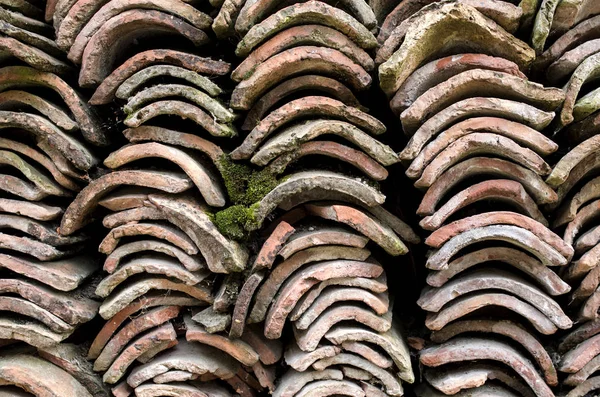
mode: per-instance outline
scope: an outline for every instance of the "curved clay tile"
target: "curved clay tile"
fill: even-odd
[[[544,226],[548,228],[548,222],[540,211],[535,203],[520,183],[509,180],[487,180],[466,188],[452,197],[433,214],[422,219],[419,224],[423,229],[432,231],[436,230],[440,227],[452,216],[457,212],[481,200],[498,200],[511,205]]]
[[[580,370],[575,373],[571,374],[565,379],[563,383],[568,386],[577,387],[585,383],[600,367],[600,356],[596,356],[591,360]],[[579,388],[578,391],[583,389],[584,388]],[[582,396],[586,394],[585,392]]]
[[[76,289],[84,281],[90,277],[97,269],[97,265],[94,260],[86,256],[82,256],[51,262],[40,262],[34,259],[11,255],[0,254],[0,266],[17,274],[23,275],[29,279],[35,280],[61,291],[71,291]]]
[[[346,105],[362,110],[366,110],[357,100],[351,90],[347,88],[344,84],[332,78],[316,75],[305,75],[294,77],[284,81],[268,91],[258,99],[249,111],[242,126],[242,130],[252,130],[265,116],[269,110],[285,97],[306,91],[313,91],[323,95],[327,95],[342,102]]]
[[[219,76],[228,74],[230,70],[230,64],[223,62],[201,57],[194,54],[168,49],[156,49],[142,52],[136,54],[127,60],[108,75],[97,88],[89,103],[93,105],[100,105],[109,103],[114,100],[117,89],[128,79],[140,71],[144,70],[153,65],[158,64],[177,66],[200,74],[218,75]]]
[[[582,113],[578,108],[580,101],[586,101],[585,97],[580,97],[581,90],[585,83],[595,80],[600,73],[600,69],[597,65],[600,59],[600,54],[594,54],[583,61],[572,74],[569,81],[565,87],[565,94],[566,98],[560,113],[560,127],[566,126],[570,124],[574,121],[579,121],[594,111],[593,109],[586,115],[578,115],[577,112]]]
[[[575,303],[578,303],[587,298],[593,295],[600,285],[600,267],[596,266],[587,273],[571,296],[571,300]],[[595,315],[591,316],[595,318]]]
[[[17,230],[34,238],[44,243],[58,247],[79,243],[86,240],[86,235],[80,235],[68,237],[60,236],[55,229],[48,225],[34,220],[24,216],[5,214],[0,214],[0,227],[3,229],[10,229]]]
[[[144,220],[164,220],[165,218],[161,210],[151,206],[144,206],[146,203],[139,203],[143,206],[135,207],[117,212],[110,213],[103,218],[103,226],[109,229],[112,229],[130,223],[135,223]]]
[[[384,272],[378,279],[361,278],[357,277],[353,278],[349,277],[336,278],[327,280],[316,285],[300,298],[289,316],[291,321],[297,321],[312,305],[320,296],[323,291],[329,292],[330,290],[339,289],[340,286],[345,287],[358,288],[363,290],[372,292],[374,294],[381,295],[387,291],[387,280]]]
[[[565,397],[583,397],[596,390],[600,389],[600,377],[596,376],[598,377],[593,377],[586,380],[570,391]]]
[[[42,329],[46,327],[51,331],[58,334],[69,334],[73,332],[75,327],[67,323],[49,311],[27,300],[16,297],[4,296],[0,296],[0,311],[16,314],[19,318],[32,319],[37,321],[42,325]]]
[[[306,330],[324,311],[340,302],[360,302],[371,309],[379,315],[384,315],[389,309],[389,299],[387,293],[384,293],[376,295],[362,288],[344,287],[334,287],[328,289],[319,295],[301,317],[294,321],[294,324],[297,329]]]
[[[395,152],[388,146],[383,144],[352,124],[342,121],[327,119],[318,119],[303,122],[286,128],[278,134],[265,142],[254,154],[251,159],[252,163],[262,166],[266,165],[275,158],[283,154],[291,152],[300,143],[305,143],[321,136],[330,134],[339,136],[347,140],[357,146],[367,154],[384,166],[388,166],[398,162],[398,158]]]
[[[403,396],[404,391],[399,380],[389,372],[379,367],[360,357],[353,354],[342,353],[332,357],[321,359],[313,364],[313,367],[318,370],[323,370],[331,366],[340,365],[348,365],[360,369],[369,373],[383,385],[387,394],[393,396]]]
[[[178,0],[173,1],[157,0],[114,0],[106,2],[99,2],[95,0],[79,0],[70,10],[58,28],[56,42],[64,51],[69,52],[69,59],[76,63],[80,63],[83,52],[89,40],[108,20],[128,10],[135,9],[149,9],[168,13],[190,24],[199,29],[205,30],[209,28],[212,22],[212,18],[190,5]]]
[[[463,119],[475,117],[501,117],[524,124],[537,130],[541,130],[550,124],[555,114],[551,112],[545,112],[532,106],[518,102],[496,98],[476,97],[463,100],[453,104],[435,115],[421,125],[412,136],[407,145],[399,155],[402,160],[413,160],[427,143],[453,124]]]
[[[365,262],[342,260],[322,262],[308,266],[287,279],[280,290],[275,300],[266,314],[265,331],[265,336],[272,338],[279,338],[287,317],[300,297],[312,287],[319,282],[334,278],[338,278],[342,276],[355,277],[375,278],[380,276],[383,270],[380,266]],[[365,310],[363,314],[368,315],[368,320],[374,320],[383,333],[387,323],[380,318]],[[314,346],[310,350],[316,348],[319,340],[311,340],[310,344]],[[315,323],[310,329],[322,330],[322,328]],[[322,315],[320,318],[325,319],[327,316]]]
[[[83,87],[90,87],[98,85],[111,74],[118,51],[141,35],[154,31],[175,33],[186,38],[196,46],[204,44],[208,41],[208,37],[202,30],[198,29],[179,18],[166,13],[152,10],[144,10],[136,9],[134,10],[126,11],[108,20],[94,35],[87,44],[83,53],[79,81],[79,85]]]
[[[478,310],[493,307],[503,308],[521,316],[525,319],[540,333],[544,335],[553,335],[559,330],[554,323],[534,306],[511,295],[502,293],[482,292],[456,299],[437,313],[428,313],[425,323],[428,328],[433,331],[439,331],[449,324]]]
[[[172,324],[168,322],[161,326],[155,328],[129,343],[117,357],[103,375],[103,382],[110,384],[117,383],[125,374],[130,365],[143,354],[151,350],[155,350],[158,348],[165,347],[169,344],[177,340],[177,336],[174,328]]]
[[[517,144],[513,140],[499,135],[487,133],[473,133],[458,139],[443,150],[425,167],[421,176],[415,183],[415,187],[424,188],[431,186],[440,175],[458,162],[468,157],[475,155],[491,155],[500,156],[510,160],[536,173],[541,176],[549,174],[552,170],[550,166],[539,156],[534,152]]]
[[[456,338],[456,339],[434,347],[421,351],[420,358],[420,362],[427,366],[436,367],[447,363],[468,361],[475,360],[492,360],[500,362],[512,368],[518,373],[534,392],[539,397],[551,397],[553,393],[546,384],[537,372],[529,360],[524,357],[516,350],[505,343],[487,339],[477,338]]]
[[[154,294],[150,293],[131,303],[117,313],[112,316],[110,321],[106,322],[94,339],[89,349],[88,356],[89,359],[96,359],[115,333],[124,322],[132,318],[135,313],[142,311],[146,311],[152,307],[163,306],[168,306],[189,307],[201,305],[205,305],[205,303],[183,294],[174,292],[169,294]]]
[[[250,323],[257,323],[264,320],[268,309],[283,283],[293,275],[297,271],[306,267],[305,265],[313,262],[336,261],[343,263],[353,261],[364,261],[369,257],[370,251],[364,249],[354,248],[350,248],[343,246],[322,246],[318,247],[311,247],[306,250],[298,252],[272,269],[264,283],[262,283],[255,295],[254,304],[248,318]]]
[[[573,167],[565,181],[557,188],[558,201],[548,207],[551,211],[563,202],[577,184],[588,176],[593,176],[593,173],[600,168],[600,153],[596,152],[592,152]],[[593,200],[596,195],[596,188],[597,180],[594,178],[581,188],[581,195],[574,195],[578,198],[573,200],[573,207],[571,210],[569,201],[564,203],[565,208],[558,213],[558,218],[562,224],[566,223],[569,218],[575,216],[578,209],[584,203],[579,200],[586,199]],[[569,211],[563,215],[563,211]]]
[[[160,306],[140,315],[129,322],[115,334],[111,338],[106,344],[94,362],[94,371],[106,371],[117,357],[136,336],[144,332],[176,318],[179,314],[182,308],[177,306]]]
[[[59,58],[63,58],[63,54],[53,40],[49,38],[29,30],[28,27],[16,26],[5,20],[7,15],[6,13],[0,12],[4,18],[0,22],[0,31],[7,36],[18,40],[23,43],[30,45],[43,51],[49,55]],[[24,2],[26,0],[20,0]]]
[[[119,226],[109,231],[109,232],[102,241],[99,247],[98,251],[106,255],[110,254],[119,246],[120,239],[130,237],[143,237],[148,236],[167,241],[172,244],[183,250],[189,255],[194,255],[198,253],[198,249],[192,240],[183,232],[176,227],[164,224],[156,223],[142,222],[138,223],[136,222]]]
[[[451,258],[464,248],[482,241],[504,241],[522,249],[532,254],[539,259],[545,266],[565,266],[569,261],[555,249],[540,239],[539,237],[527,230],[519,227],[507,225],[490,225],[466,231],[450,239],[438,250],[433,253],[427,260],[426,267],[433,270],[442,270],[446,269]]]
[[[4,198],[0,198],[0,212],[4,212],[24,216],[41,221],[49,221],[54,220],[61,216],[64,211],[59,207],[52,206],[41,203],[37,203],[26,201]]]
[[[166,78],[170,77],[179,79],[196,87],[204,91],[210,96],[216,96],[222,93],[221,88],[207,77],[195,71],[180,66],[172,65],[151,65],[136,72],[121,83],[115,92],[115,96],[120,99],[127,100],[143,87],[152,83],[152,80],[158,78]]]
[[[596,226],[586,232],[582,234],[575,240],[574,247],[576,254],[582,254],[586,252],[591,249],[600,242],[600,227]]]
[[[573,323],[565,314],[557,303],[549,296],[527,281],[508,272],[502,272],[497,269],[480,269],[448,282],[441,287],[424,289],[417,303],[423,309],[430,312],[438,312],[447,304],[457,298],[470,293],[491,289],[504,291],[518,297],[534,306],[554,323],[558,328],[567,329],[571,327]]]
[[[563,54],[546,69],[546,78],[552,83],[556,84],[571,76],[580,64],[587,58],[600,52],[600,39],[593,39],[580,44]]]
[[[56,183],[37,167],[29,163],[16,153],[5,150],[0,150],[0,164],[6,167],[14,168],[19,176],[3,175],[3,179],[0,183],[0,189],[32,201],[37,201],[48,196],[53,196],[70,197],[73,193],[67,190],[60,185]]]
[[[143,187],[147,187],[160,190],[170,193],[179,193],[189,189],[192,184],[191,180],[179,174],[155,171],[115,171],[94,180],[80,192],[66,210],[61,222],[59,233],[65,236],[69,235],[78,230],[91,220],[88,217],[97,205],[101,198],[112,190],[123,185],[130,185]]]
[[[561,0],[542,0],[541,3],[540,8],[537,14],[534,22],[530,40],[533,47],[538,55],[543,53],[546,46],[546,42],[550,34],[556,9]]]
[[[47,327],[43,324],[36,320],[32,321],[20,317],[12,316],[10,317],[0,316],[0,338],[17,342],[23,342],[33,347],[42,348],[50,347],[58,344],[62,342],[71,335],[73,331],[63,332],[56,332]]]
[[[278,185],[265,196],[261,200],[254,210],[254,217],[257,227],[261,225],[264,219],[278,207],[288,210],[293,207],[308,201],[315,201],[334,198],[344,201],[356,202],[368,207],[375,206],[384,202],[386,198],[381,193],[363,182],[337,173],[326,171],[303,171],[288,176],[286,180]]]
[[[503,2],[485,1],[459,0],[459,2],[473,7],[487,17],[493,20],[510,33],[514,33],[519,25],[519,20],[522,16],[523,12],[520,8]],[[407,1],[403,1],[394,8],[386,17],[382,24],[377,38],[380,43],[384,43],[392,34],[396,28],[404,22],[409,23],[411,19],[425,11],[432,9],[428,5],[436,2],[432,0],[411,0]]]
[[[196,323],[186,316],[186,340],[189,342],[195,342],[209,346],[211,346],[229,355],[242,364],[251,367],[259,361],[259,355],[252,347],[245,342],[239,339],[230,339],[229,337],[216,334],[212,334],[207,332],[202,325]]]
[[[79,129],[78,125],[64,110],[42,97],[22,90],[11,90],[0,93],[0,110],[11,110],[18,109],[24,106],[28,106],[40,113],[62,129],[70,132]]]
[[[161,258],[143,257],[133,259],[123,264],[114,272],[103,279],[96,287],[96,295],[102,297],[107,297],[116,288],[130,277],[140,273],[154,274],[163,275],[175,280],[191,285],[195,285],[201,282],[208,274],[202,271],[191,272],[186,269],[178,262]]]
[[[103,270],[109,273],[113,273],[119,264],[128,256],[146,252],[154,252],[167,255],[176,259],[188,270],[194,272],[205,268],[207,266],[195,256],[190,256],[182,250],[170,244],[154,240],[139,240],[125,244],[122,244],[109,254],[104,262]]]
[[[131,143],[158,142],[171,145],[180,146],[190,149],[196,150],[208,156],[218,169],[224,153],[219,146],[209,141],[194,134],[181,132],[156,126],[143,126],[132,129],[127,129],[122,133]]]
[[[523,124],[496,117],[478,117],[467,119],[456,124],[441,133],[423,147],[411,163],[406,172],[407,176],[412,178],[416,178],[420,176],[426,166],[440,153],[455,141],[472,133],[490,133],[508,138],[542,156],[552,154],[558,149],[558,145],[548,138],[539,132]]]
[[[413,103],[401,113],[400,117],[404,131],[414,131],[426,120],[447,107],[460,100],[477,96],[484,92],[486,96],[503,98],[528,104],[547,111],[552,111],[561,105],[565,99],[565,95],[561,89],[555,88],[546,88],[542,85],[508,73],[482,69],[471,69],[455,75],[434,86],[415,99]]]
[[[403,380],[409,383],[414,383],[414,376],[411,363],[409,350],[400,333],[400,329],[396,323],[392,323],[392,327],[386,333],[379,333],[369,329],[360,327],[344,325],[338,325],[332,328],[326,333],[325,338],[336,345],[341,345],[346,342],[365,342],[379,346],[384,351],[391,357],[399,371],[398,375]]]
[[[2,6],[31,18],[40,20],[43,18],[44,12],[42,9],[33,4],[26,1],[20,0],[5,0],[1,2]]]
[[[362,68],[341,52],[331,48],[310,46],[302,46],[289,49],[277,54],[260,64],[251,76],[239,83],[233,91],[230,104],[232,108],[237,109],[247,110],[270,88],[281,82],[286,78],[300,74],[315,73],[333,76],[357,90],[366,90],[371,84],[372,80],[370,75]]]
[[[301,144],[297,150],[293,152],[284,153],[272,161],[268,166],[268,170],[276,175],[284,173],[288,166],[306,156],[317,155],[326,156],[349,164],[355,167],[371,179],[378,181],[385,180],[388,175],[387,170],[381,165],[364,153],[347,146],[331,141],[314,141]]]
[[[136,299],[153,290],[172,290],[172,292],[181,292],[201,301],[212,304],[213,298],[209,291],[203,287],[199,286],[189,286],[185,284],[173,282],[168,279],[150,276],[148,277],[144,276],[136,279],[136,281],[129,284],[120,289],[105,300],[100,307],[99,312],[103,319],[108,319],[112,317]]]
[[[296,232],[295,228],[285,221],[280,221],[271,232],[270,230],[269,235],[263,243],[259,252],[257,255],[252,267],[252,271],[254,272],[261,269],[271,269],[272,266],[279,252],[289,239]],[[303,248],[310,248],[310,245]]]
[[[252,27],[259,23],[270,15],[279,4],[271,0],[259,0],[251,3],[245,3],[240,12],[235,24],[235,28],[238,34],[244,35],[248,33]],[[374,29],[377,23],[373,10],[365,0],[346,0],[341,3],[334,3],[336,6],[348,11],[359,23],[370,29]],[[350,14],[345,18],[350,19]]]
[[[497,380],[524,397],[534,397],[535,395],[530,388],[514,377],[503,366],[494,364],[473,363],[467,366],[462,366],[459,368],[451,368],[447,370],[443,370],[429,369],[424,372],[424,376],[428,383],[436,389],[448,395],[454,395],[462,390],[468,391],[470,389],[484,385],[489,380]]]
[[[565,33],[561,36],[547,49],[540,55],[538,56],[533,65],[535,70],[544,70],[551,64],[562,56],[566,51],[571,49],[578,45],[583,43],[589,40],[598,38],[597,33],[597,28],[600,24],[600,16],[596,16],[588,19],[582,22]]]
[[[466,270],[484,263],[493,262],[501,262],[509,265],[525,273],[533,279],[550,295],[561,295],[570,291],[571,287],[566,283],[554,272],[545,266],[538,260],[518,250],[504,247],[488,247],[480,250],[471,252],[464,255],[453,260],[445,270],[434,272],[430,272],[427,277],[427,283],[433,287],[440,287],[444,285],[453,278]]]
[[[402,85],[396,93],[390,102],[391,109],[398,115],[412,104],[423,94],[428,90],[433,87],[460,73],[474,69],[480,69],[501,72],[525,79],[526,77],[515,63],[506,59],[482,54],[468,53],[462,54],[454,55],[432,61],[422,66],[413,72]]]
[[[46,261],[57,260],[74,254],[81,250],[81,246],[73,247],[61,247],[60,249],[48,244],[24,237],[16,236],[3,233],[0,233],[0,248],[25,254],[33,257],[41,261]]]
[[[219,123],[209,114],[197,106],[183,101],[175,100],[163,100],[146,105],[142,108],[135,111],[126,118],[124,124],[128,127],[138,127],[154,118],[162,115],[177,116],[183,119],[189,119],[212,135],[218,137],[235,137],[237,133],[233,126]]]
[[[595,320],[599,317],[598,312],[600,305],[600,291],[597,289],[588,297],[580,308],[577,318],[580,322]]]
[[[142,108],[150,102],[152,102],[170,97],[180,97],[189,101],[211,114],[215,118],[215,122],[230,123],[235,120],[236,115],[234,114],[216,99],[212,98],[200,90],[190,86],[181,84],[158,84],[153,86],[145,88],[128,98],[128,102],[123,108],[125,113],[130,114]]]
[[[0,69],[0,85],[5,89],[17,86],[28,85],[45,87],[50,89],[59,94],[69,109],[78,124],[85,139],[96,145],[104,145],[109,144],[104,132],[101,128],[101,122],[80,96],[64,81],[54,74],[38,71],[32,68],[23,66],[9,66]]]
[[[73,181],[58,168],[52,159],[48,157],[44,154],[39,152],[30,146],[18,142],[3,138],[0,138],[0,148],[10,150],[33,160],[44,167],[47,172],[51,175],[56,182],[66,189],[73,191],[80,191],[80,186]]]
[[[24,130],[34,135],[37,142],[45,141],[51,147],[57,151],[71,162],[76,167],[81,170],[88,170],[96,164],[97,160],[83,144],[63,132],[56,126],[48,120],[38,115],[22,112],[0,111],[0,115],[1,129],[12,128],[16,128]]]
[[[344,245],[356,248],[364,248],[369,240],[367,237],[359,235],[345,229],[337,227],[316,227],[312,230],[306,230],[297,232],[291,235],[288,240],[284,243],[276,253],[285,259],[287,259],[292,255],[300,251],[314,246],[327,245]]]
[[[376,218],[369,215],[362,210],[345,205],[329,204],[316,204],[312,203],[305,205],[306,210],[312,215],[345,224],[372,240],[381,247],[389,254],[394,256],[403,255],[409,250],[396,233],[385,223]]]
[[[310,1],[310,2],[295,4],[291,6],[284,8],[273,14],[248,30],[243,39],[238,45],[236,49],[236,55],[243,57],[247,56],[261,43],[277,33],[290,27],[297,25],[318,24],[327,26],[336,29],[348,37],[363,49],[370,49],[377,46],[377,42],[375,38],[364,25],[342,10],[318,1]]]
[[[572,1],[563,1],[558,4],[554,17],[552,28],[560,32],[565,31],[582,21],[596,14],[600,14],[600,8],[598,4],[592,0],[574,0]]]
[[[389,59],[402,45],[408,32],[416,21],[419,21],[426,14],[437,11],[445,4],[459,3],[465,6],[473,7],[485,17],[498,24],[509,33],[514,34],[518,26],[522,13],[520,9],[502,1],[478,0],[447,0],[441,3],[439,2],[425,1],[428,3],[397,25],[388,27],[382,26],[383,36],[381,31],[378,39],[381,45],[377,52],[376,61],[378,65]],[[424,0],[416,0],[421,3]]]
[[[0,280],[0,292],[4,294],[10,294],[17,295],[47,310],[68,323],[72,325],[81,324],[89,321],[97,315],[98,307],[98,303],[92,300],[86,298],[80,297],[75,298],[70,294],[58,291],[33,281],[13,278],[15,279],[4,279]]]
[[[495,224],[501,224],[517,226],[528,230],[536,235],[559,252],[566,258],[570,260],[573,255],[573,248],[568,244],[559,236],[542,224],[526,216],[514,212],[504,211],[492,211],[484,214],[480,214],[460,219],[434,231],[428,237],[425,242],[429,246],[435,248],[439,248],[451,238],[456,236],[470,229]]]
[[[294,397],[307,384],[322,380],[343,380],[344,377],[341,371],[336,369],[331,368],[320,371],[309,370],[300,372],[290,369],[282,376],[279,384],[273,393],[273,397]]]
[[[52,36],[53,27],[47,24],[42,21],[26,16],[19,12],[12,11],[8,9],[3,7],[0,11],[0,18],[5,21],[15,26],[43,36],[50,37]]]
[[[40,71],[62,75],[66,75],[73,72],[73,70],[71,66],[38,48],[29,45],[10,37],[0,37],[0,49],[5,57],[13,57]]]
[[[178,344],[174,347],[154,357],[154,359],[145,364],[138,366],[131,371],[126,380],[130,386],[135,388],[139,386],[144,382],[164,373],[172,369],[187,371],[199,375],[210,374],[222,379],[228,379],[236,375],[239,369],[239,363],[232,358],[219,352],[219,350],[199,343],[191,343],[180,339]]]
[[[374,63],[369,54],[355,44],[350,38],[339,31],[322,25],[301,25],[292,27],[278,33],[250,53],[232,73],[231,77],[234,81],[239,82],[249,77],[260,63],[282,51],[300,45],[316,45],[335,49],[343,53],[355,62],[363,67],[367,71],[371,71],[374,67]]]
[[[378,351],[367,344],[359,342],[348,342],[342,344],[342,348],[346,351],[354,353],[359,355],[366,359],[375,365],[381,368],[387,369],[391,368],[394,364],[393,360]]]
[[[330,98],[322,96],[307,96],[289,102],[272,112],[258,123],[246,137],[241,145],[232,152],[232,158],[237,159],[248,159],[264,141],[269,137],[276,134],[277,130],[290,123],[308,117],[315,117],[338,119],[345,121],[354,125],[371,134],[376,135],[384,133],[386,129],[385,125],[375,118],[351,106],[347,106],[343,102]]]
[[[579,210],[573,220],[568,223],[563,236],[565,242],[570,245],[574,245],[576,238],[584,231],[586,226],[589,226],[589,222],[596,218],[600,210],[600,200],[591,201]]]
[[[119,168],[131,162],[142,159],[149,158],[163,158],[168,160],[179,166],[190,178],[200,191],[207,204],[212,206],[221,207],[225,205],[226,198],[218,176],[214,174],[210,168],[206,167],[199,161],[182,150],[156,142],[150,142],[137,144],[127,145],[112,153],[104,160],[104,165],[112,169]]]
[[[411,74],[428,58],[430,58],[443,48],[446,52],[451,48],[468,42],[471,50],[483,50],[488,54],[508,59],[518,64],[521,69],[525,69],[535,59],[535,53],[524,43],[514,37],[471,7],[460,4],[444,5],[433,11],[424,14],[413,23],[420,25],[420,29],[409,30],[400,49],[390,58],[380,66],[379,71],[380,86],[390,96],[394,94]],[[446,40],[437,40],[442,36],[445,29],[453,29],[456,25],[461,25],[460,34],[448,36]]]
[[[89,391],[71,375],[57,366],[43,359],[30,355],[22,353],[16,354],[8,354],[0,358],[0,375],[3,385],[15,385],[21,389],[33,392],[36,395],[45,395],[51,397],[62,397],[71,396],[92,397]],[[17,396],[19,394],[10,394]]]
[[[493,385],[490,384],[462,391],[453,395],[456,397],[514,397],[521,396],[508,389],[499,386],[495,384]],[[426,383],[421,383],[415,390],[417,397],[442,397],[446,395],[432,388]]]
[[[596,334],[597,335],[590,336],[586,339],[562,355],[558,368],[561,372],[565,372],[571,374],[580,371],[586,364],[600,353],[600,335]]]
[[[523,167],[506,160],[494,158],[482,157],[476,157],[465,160],[450,168],[438,177],[434,183],[428,188],[417,210],[417,214],[422,215],[430,215],[434,213],[438,205],[451,189],[460,183],[474,176],[498,177],[515,180],[520,183],[530,196],[535,199],[537,205],[542,204],[555,203],[557,200],[557,194],[545,183],[541,177],[534,172]]]
[[[149,201],[163,211],[168,221],[174,224],[187,234],[196,245],[207,263],[207,267],[213,272],[220,273],[238,272],[244,269],[248,258],[248,254],[245,248],[237,243],[224,237],[212,222],[207,209],[194,199],[183,197],[177,199],[164,195],[157,195],[153,194],[149,196]]]
[[[516,342],[526,350],[532,356],[543,372],[545,380],[550,386],[554,386],[558,385],[557,373],[552,360],[549,354],[538,340],[520,324],[507,320],[464,320],[454,322],[431,334],[431,340],[436,343],[443,343],[463,333],[488,333],[497,334],[510,339]]]
[[[307,371],[312,365],[316,361],[323,358],[333,357],[341,352],[341,348],[337,346],[327,345],[322,345],[310,352],[305,352],[300,349],[295,342],[290,342],[287,347],[284,356],[286,364],[287,364],[296,371],[303,372]]]

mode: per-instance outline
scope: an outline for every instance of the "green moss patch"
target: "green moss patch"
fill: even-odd
[[[277,186],[279,182],[274,174],[270,173],[267,169],[260,170],[256,170],[245,164],[235,163],[225,154],[219,161],[219,170],[224,180],[226,189],[229,197],[233,205],[214,214],[214,223],[221,233],[227,237],[237,240],[245,240],[249,234],[248,230],[252,230],[256,229],[256,221],[254,215],[254,209],[262,198]]]

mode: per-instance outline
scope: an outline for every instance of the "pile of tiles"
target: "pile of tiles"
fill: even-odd
[[[583,397],[600,391],[600,316],[600,173],[600,3],[596,0],[347,0],[343,2],[247,0],[0,0],[0,161],[3,165],[0,183],[0,396],[300,396],[492,396]],[[402,218],[410,212],[421,217],[417,234]],[[420,298],[400,289],[410,284],[422,289]],[[402,170],[416,189],[405,193]],[[387,94],[390,109],[377,107]]]
[[[539,55],[532,69],[550,83],[563,86],[566,98],[556,121],[553,125],[557,135],[569,143],[570,150],[555,165],[546,182],[557,191],[558,199],[551,207],[555,214],[553,226],[557,232],[561,232],[565,242],[574,248],[575,258],[561,276],[574,288],[569,297],[567,308],[578,326],[563,339],[558,349],[561,356],[557,369],[566,375],[563,384],[570,397],[583,397],[589,393],[596,394],[600,388],[600,377],[596,373],[600,362],[598,315],[600,305],[598,288],[600,284],[598,261],[599,242],[598,233],[598,170],[600,152],[598,148],[598,118],[600,107],[598,78],[600,70],[600,15],[600,9],[597,2],[583,2],[571,4],[567,2],[549,2],[548,7],[538,15],[533,36]]]
[[[57,231],[63,212],[73,198],[89,180],[98,161],[93,152],[93,147],[109,144],[100,120],[74,86],[65,80],[75,72],[53,40],[53,28],[45,23],[43,6],[36,2],[3,2],[0,12],[2,59],[0,70],[0,162],[3,166],[0,178],[0,265],[1,269],[0,282],[0,337],[2,341],[0,360],[1,395],[14,396],[38,395],[109,396],[107,390],[86,360],[84,348],[63,342],[97,315],[99,304],[93,298],[93,275],[99,268],[99,264],[87,250],[88,236],[82,233],[62,237]]]
[[[381,87],[391,99],[390,107],[399,116],[404,132],[411,138],[399,157],[408,164],[406,173],[425,194],[416,213],[423,216],[420,226],[431,233],[425,242],[431,249],[425,265],[430,271],[418,305],[428,313],[425,325],[433,332],[430,338],[436,344],[420,352],[426,382],[417,390],[420,396],[480,393],[486,395],[554,396],[550,387],[558,385],[557,369],[538,338],[572,327],[572,322],[555,299],[571,289],[554,270],[567,266],[573,254],[571,246],[552,231],[540,208],[557,203],[557,193],[544,180],[552,169],[545,159],[559,148],[543,131],[554,119],[556,110],[565,101],[562,90],[530,82],[524,74],[535,59],[535,51],[513,35],[519,29],[524,10],[509,3],[495,2],[450,2],[433,3],[411,14],[400,6],[387,19],[379,35],[382,44],[377,54]],[[487,380],[496,380],[506,385],[484,384]]]

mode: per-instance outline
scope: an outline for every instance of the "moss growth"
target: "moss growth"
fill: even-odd
[[[227,237],[236,240],[246,240],[250,230],[256,229],[256,219],[254,215],[254,206],[247,207],[242,205],[235,205],[216,213],[214,216],[214,223],[221,233]]]
[[[260,200],[274,188],[278,183],[276,176],[265,169],[258,171],[253,169],[247,165],[232,162],[227,155],[223,155],[219,162],[219,169],[223,177],[230,200],[237,205],[249,206]]]
[[[260,200],[267,194],[276,187],[279,182],[274,174],[265,169],[258,171],[253,169],[247,165],[232,162],[228,156],[224,155],[219,162],[219,170],[224,180],[226,189],[233,205],[212,215],[213,222],[220,232],[227,237],[237,240],[243,240],[247,239],[249,232],[258,228],[257,222],[254,214]]]

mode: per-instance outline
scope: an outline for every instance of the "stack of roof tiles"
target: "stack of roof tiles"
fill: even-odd
[[[94,146],[106,145],[108,140],[101,126],[102,122],[69,78],[75,71],[53,40],[53,28],[44,22],[44,5],[40,2],[8,1],[2,3],[0,10],[2,61],[0,73],[0,161],[3,170],[0,179],[0,266],[2,270],[0,277],[0,336],[2,343],[0,362],[0,394],[8,396],[40,395],[65,396],[108,396],[107,389],[93,372],[81,347],[61,342],[77,333],[77,329],[96,317],[99,305],[93,298],[92,274],[98,270],[99,264],[86,248],[90,237],[82,232],[63,237],[57,231],[64,210],[89,179],[98,161],[94,154]]]
[[[575,249],[574,259],[564,272],[563,277],[573,287],[567,307],[578,326],[563,339],[558,349],[561,356],[557,369],[566,375],[563,385],[569,397],[582,397],[589,394],[596,394],[600,388],[600,378],[597,374],[600,351],[597,346],[600,340],[598,325],[598,289],[600,282],[597,256],[599,248],[597,209],[600,196],[596,193],[598,181],[598,131],[597,121],[600,108],[597,77],[600,68],[599,45],[600,8],[597,2],[574,1],[544,1],[544,6],[537,17],[532,38],[539,55],[533,67],[533,71],[552,84],[563,86],[566,98],[554,125],[554,131],[567,142],[570,150],[558,160],[546,182],[557,191],[558,199],[551,207],[555,215],[553,227],[563,234],[564,241]]]
[[[540,207],[557,203],[557,193],[544,180],[552,169],[545,159],[559,148],[543,131],[553,120],[565,97],[562,91],[529,81],[525,74],[535,59],[535,50],[514,36],[520,26],[524,10],[507,2],[471,2],[447,1],[409,10],[408,3],[403,3],[388,16],[378,37],[382,43],[377,55],[381,88],[389,95],[391,109],[399,116],[404,132],[411,138],[399,157],[408,165],[406,173],[425,194],[416,213],[424,217],[419,225],[431,233],[425,242],[431,249],[425,265],[430,271],[418,305],[428,312],[426,326],[432,331],[431,340],[438,344],[421,351],[420,362],[428,368],[424,373],[426,381],[417,393],[423,396],[456,393],[490,395],[515,392],[519,395],[554,396],[550,386],[558,386],[558,380],[554,364],[538,338],[572,326],[572,322],[554,298],[570,291],[570,287],[557,274],[558,269],[565,267],[573,255],[572,247],[551,231]],[[493,379],[503,382],[508,389],[492,384],[483,384]]]
[[[600,3],[596,0],[346,0],[342,2],[246,0],[0,0],[0,299],[0,396],[239,396],[243,397],[386,396],[492,396],[583,397],[600,391],[600,224],[600,139]],[[402,217],[421,216],[418,234]],[[400,287],[409,284],[423,291],[418,299]],[[403,171],[416,188],[404,187]],[[387,95],[390,109],[377,108]],[[413,196],[421,201],[413,210]]]

